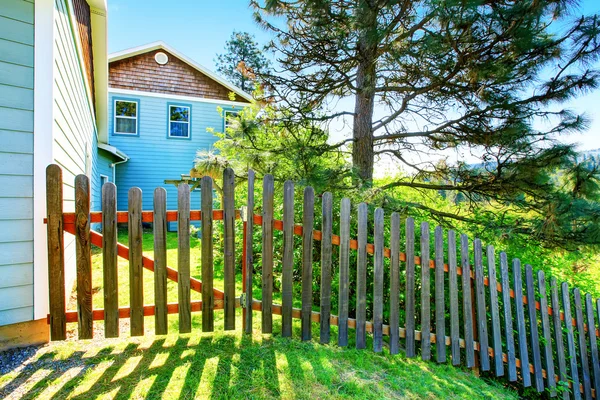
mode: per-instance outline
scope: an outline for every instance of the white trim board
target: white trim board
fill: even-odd
[[[35,0],[35,12],[34,81],[34,211],[33,225],[34,229],[34,312],[33,319],[46,318],[48,311],[48,297],[47,244],[46,226],[42,223],[46,215],[46,167],[53,162],[53,128],[54,118],[53,114],[54,92],[54,15],[54,0]]]
[[[109,93],[122,95],[137,96],[142,96],[160,98],[168,99],[173,100],[179,100],[193,102],[211,103],[216,104],[233,106],[246,107],[250,106],[252,104],[247,103],[225,100],[211,99],[200,97],[185,96],[181,95],[176,95],[160,93],[126,89],[114,88],[109,87]]]
[[[192,67],[217,82],[224,86],[248,101],[252,101],[252,96],[236,86],[223,79],[207,68],[199,64],[194,61],[162,41],[158,41],[132,48],[109,54],[109,63],[149,52],[155,50],[162,49],[172,54]]]

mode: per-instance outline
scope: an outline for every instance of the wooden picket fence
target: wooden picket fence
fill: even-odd
[[[214,310],[224,309],[224,329],[235,330],[235,307],[243,307],[243,332],[252,333],[253,310],[261,313],[262,333],[273,333],[273,315],[281,315],[281,336],[292,337],[292,318],[301,319],[301,340],[311,340],[311,323],[320,323],[320,343],[330,343],[331,325],[337,326],[337,345],[348,346],[349,329],[354,329],[356,348],[366,348],[368,333],[372,334],[373,351],[380,352],[386,344],[391,354],[398,354],[403,342],[405,355],[444,363],[450,358],[452,364],[485,371],[554,396],[592,399],[600,388],[600,363],[598,355],[596,318],[600,319],[600,301],[569,287],[552,277],[548,285],[543,271],[533,272],[532,266],[526,264],[523,272],[519,259],[510,260],[504,251],[497,258],[493,246],[485,248],[487,277],[484,272],[484,247],[478,238],[470,244],[467,235],[457,235],[452,229],[446,232],[447,246],[444,250],[444,231],[438,225],[431,242],[429,224],[422,222],[417,236],[413,218],[405,220],[404,251],[401,251],[401,220],[396,212],[390,218],[389,249],[384,244],[384,211],[375,209],[373,220],[373,243],[368,243],[368,206],[362,202],[357,208],[357,239],[351,239],[351,205],[349,199],[341,199],[338,236],[333,234],[333,201],[331,193],[323,193],[321,231],[314,230],[315,193],[310,186],[304,189],[302,225],[294,224],[294,184],[290,180],[284,183],[283,220],[274,220],[274,180],[270,174],[263,178],[261,214],[254,214],[254,171],[248,171],[248,201],[239,211],[235,207],[233,170],[226,169],[223,176],[223,210],[213,210],[212,178],[204,177],[201,182],[201,210],[190,210],[190,187],[184,183],[178,187],[178,211],[166,211],[166,191],[160,187],[154,191],[154,211],[142,211],[142,192],[136,187],[129,191],[129,207],[127,212],[116,211],[116,186],[109,182],[102,187],[102,212],[90,212],[90,186],[87,176],[77,176],[75,180],[76,212],[63,213],[62,172],[58,166],[50,165],[47,170],[47,213],[51,340],[65,340],[67,322],[77,322],[79,338],[92,338],[92,321],[103,320],[106,338],[119,336],[119,318],[130,318],[131,335],[144,335],[144,317],[154,315],[156,334],[167,334],[167,314],[179,314],[179,333],[191,332],[191,312],[202,312],[202,332],[214,331]],[[77,311],[67,311],[64,275],[64,231],[75,235],[77,263]],[[91,244],[103,248],[104,310],[92,310]],[[222,221],[224,228],[223,247],[224,291],[213,286],[213,221]],[[190,221],[202,221],[201,281],[190,277]],[[282,265],[282,305],[273,304],[274,230],[283,233]],[[117,256],[129,259],[130,285],[130,307],[118,307]],[[262,294],[260,302],[252,298],[254,265],[253,240],[255,227],[262,230],[261,274]],[[294,234],[302,237],[301,309],[293,308]],[[243,219],[242,264],[243,293],[235,294],[235,219]],[[178,269],[166,266],[166,231],[169,220],[178,222]],[[320,303],[318,312],[313,311],[313,253],[315,240],[320,242]],[[142,255],[142,222],[154,223],[154,259]],[[142,274],[144,268],[154,272],[154,305],[144,305]],[[386,257],[389,261],[389,319],[384,325],[384,266]],[[333,246],[339,249],[339,292],[332,294]],[[178,302],[170,305],[166,299],[166,279],[178,282]],[[128,223],[129,247],[117,242],[117,222]],[[350,268],[356,268],[355,309],[350,311]],[[338,315],[333,315],[331,298],[338,295]],[[89,229],[91,223],[102,223],[102,234]],[[191,290],[202,293],[202,301],[191,301]],[[400,297],[404,296],[404,321],[400,321]],[[367,282],[373,285],[372,302],[367,300]],[[356,266],[350,266],[350,251],[356,251]],[[420,246],[419,257],[415,252],[417,238]],[[367,321],[367,310],[371,311],[372,319]]]

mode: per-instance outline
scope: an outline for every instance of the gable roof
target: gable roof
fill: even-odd
[[[172,54],[196,70],[248,101],[252,101],[252,96],[241,89],[220,77],[210,70],[194,61],[162,41],[158,41],[113,53],[109,55],[108,63],[121,60],[156,50],[164,50]]]

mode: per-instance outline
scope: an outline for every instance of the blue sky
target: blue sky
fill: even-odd
[[[223,52],[224,44],[234,30],[250,32],[255,35],[259,42],[265,43],[270,39],[270,35],[255,24],[247,0],[180,0],[176,2],[160,0],[107,0],[109,17],[109,53],[160,40],[165,42],[209,69],[214,70],[214,59],[217,54]],[[594,119],[589,132],[572,137],[568,140],[579,143],[582,150],[600,148],[600,89],[572,102],[569,106],[579,112],[585,112]],[[600,13],[600,0],[581,0],[579,9],[574,14],[585,14]],[[347,132],[339,131],[335,136],[345,136]]]

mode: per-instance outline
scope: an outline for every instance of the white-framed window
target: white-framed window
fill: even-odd
[[[239,113],[240,112],[235,111],[225,110],[224,113],[224,126],[225,132],[228,128],[232,128],[235,121]]]
[[[138,108],[139,103],[134,100],[123,100],[115,99],[114,104],[114,134],[138,135]]]
[[[179,138],[190,138],[191,132],[191,106],[175,104],[168,104],[168,111],[169,120],[168,127],[168,137]]]
[[[109,180],[108,176],[104,175],[101,174],[100,177],[101,188],[105,184],[109,182]]]

